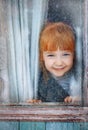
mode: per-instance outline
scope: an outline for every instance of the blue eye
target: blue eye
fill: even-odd
[[[53,57],[55,55],[52,54],[50,54],[46,56],[50,57]]]
[[[69,53],[64,53],[63,56],[69,56],[71,54]]]

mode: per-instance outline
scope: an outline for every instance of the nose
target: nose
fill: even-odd
[[[58,66],[62,66],[63,62],[62,58],[59,56],[58,56],[55,61],[55,66],[57,67]]]

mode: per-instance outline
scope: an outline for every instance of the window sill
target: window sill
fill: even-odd
[[[39,104],[21,105],[23,104],[19,105],[14,104],[8,105],[0,105],[0,121],[51,121],[68,122],[88,122],[88,107],[70,106],[62,106],[58,104],[48,104],[47,106],[47,102],[46,104]]]

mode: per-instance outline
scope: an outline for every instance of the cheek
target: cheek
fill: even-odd
[[[73,64],[73,57],[72,59],[68,59],[67,61],[67,65],[70,66],[74,65]]]
[[[49,60],[45,59],[44,62],[45,66],[51,66],[51,62]]]
[[[43,61],[46,68],[47,67],[49,63],[48,62],[47,58],[45,57],[43,57]]]
[[[46,68],[48,68],[52,66],[53,62],[52,60],[45,58],[44,59],[44,63]]]

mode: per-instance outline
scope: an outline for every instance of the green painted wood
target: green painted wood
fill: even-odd
[[[88,130],[88,122],[80,122],[78,123],[74,122],[73,129],[74,130]]]
[[[88,130],[88,128],[87,123],[83,122],[82,124],[82,122],[76,123],[74,121],[74,127],[73,125],[74,130]]]
[[[78,123],[75,125],[77,125],[81,128],[77,130],[88,130],[88,122],[83,122],[82,123]],[[75,129],[74,128],[74,130],[75,130]]]
[[[75,122],[71,122],[65,123],[67,122],[60,122],[62,123],[58,122],[47,122],[46,125],[46,130],[88,130],[88,122],[80,122],[82,123]]]
[[[0,124],[0,130],[88,130],[88,122],[79,122],[81,123],[75,122],[71,122],[73,123],[67,122],[69,123],[65,122],[13,122],[9,121],[7,122],[1,121]]]
[[[75,130],[81,130],[80,125],[80,123],[75,123],[74,121],[74,127],[73,125],[74,129]]]
[[[46,130],[77,130],[79,129],[74,129],[74,123],[72,122],[73,123],[68,122],[70,123],[64,122],[47,122],[46,125]]]
[[[10,121],[6,122],[2,121],[4,122],[0,122],[0,130],[19,130],[19,122],[8,122]]]
[[[67,129],[68,124],[64,122],[62,123],[62,122],[48,122],[46,123],[46,130],[69,130]],[[70,129],[69,129],[70,130]]]
[[[60,130],[67,130],[67,124],[69,123],[65,122],[63,123],[62,124],[62,129]]]
[[[46,130],[45,127],[45,123],[43,122],[20,122],[20,130]]]
[[[65,130],[74,130],[74,123],[72,122],[68,122],[67,125],[67,129]]]

